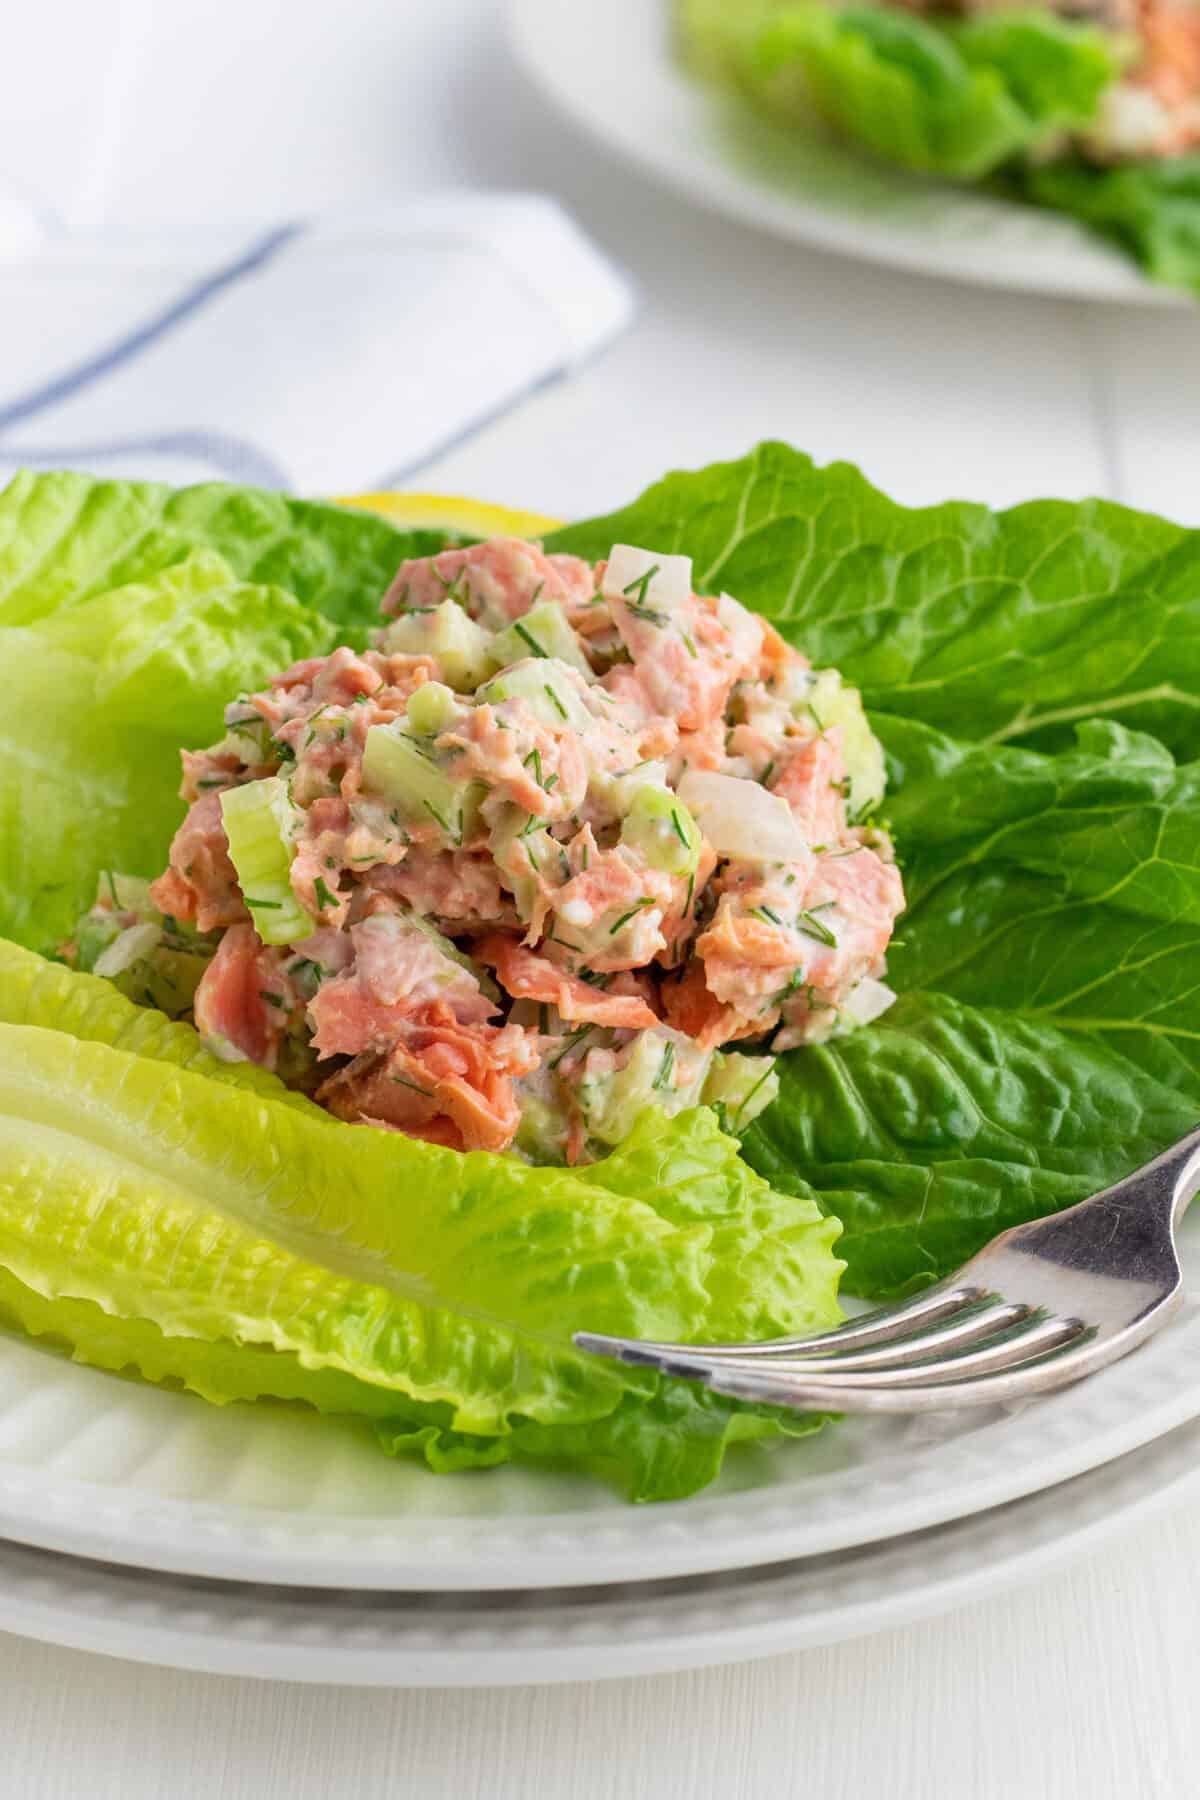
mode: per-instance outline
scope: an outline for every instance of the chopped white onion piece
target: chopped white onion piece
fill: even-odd
[[[752,662],[760,653],[764,636],[763,620],[751,612],[731,595],[723,591],[717,601],[716,612],[718,620],[729,634],[734,654],[743,665]]]
[[[618,544],[612,547],[602,584],[602,592],[607,599],[632,598],[647,606],[666,609],[687,603],[692,593],[692,559],[686,556],[660,554],[631,546]]]
[[[95,974],[111,979],[122,973],[154,950],[161,939],[161,928],[156,924],[147,922],[132,926],[122,931],[97,958],[93,968]]]
[[[840,1011],[844,1017],[857,1025],[866,1025],[878,1018],[890,1008],[897,996],[886,984],[870,977],[864,977],[846,996],[841,1005]]]
[[[687,771],[677,789],[680,797],[693,814],[703,834],[718,855],[759,862],[798,862],[808,858],[809,848],[801,828],[785,799],[771,793],[755,782],[714,772]]]

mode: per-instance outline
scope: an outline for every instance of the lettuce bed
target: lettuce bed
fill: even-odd
[[[1011,196],[1073,216],[1129,253],[1152,278],[1200,294],[1200,153],[1106,169],[1064,152],[1066,140],[1096,122],[1104,95],[1128,61],[1129,47],[1117,36],[1036,8],[983,12],[966,19],[927,19],[886,4],[826,4],[824,0],[674,0],[680,51],[696,73],[740,93],[748,103],[803,131],[821,121],[875,156],[914,171],[960,181],[990,181]]]
[[[1000,515],[961,502],[914,512],[892,504],[856,473],[769,443],[741,461],[668,477],[619,513],[560,531],[550,546],[597,558],[617,539],[691,554],[701,589],[726,588],[862,687],[890,762],[889,806],[911,901],[891,970],[902,1000],[877,1027],[784,1058],[782,1095],[738,1148],[708,1113],[645,1119],[617,1154],[582,1172],[535,1169],[481,1154],[466,1157],[333,1121],[259,1071],[214,1063],[192,1032],[41,956],[92,897],[100,867],[156,873],[177,818],[176,747],[218,736],[222,700],[295,656],[361,640],[394,564],[429,543],[369,516],[221,487],[171,491],[60,474],[20,477],[0,499],[0,650],[14,679],[0,733],[0,1205],[0,1308],[8,1319],[101,1367],[136,1370],[221,1401],[271,1397],[371,1419],[386,1450],[420,1453],[437,1470],[519,1459],[597,1469],[641,1500],[682,1496],[714,1477],[729,1442],[817,1425],[577,1354],[569,1336],[578,1327],[682,1338],[767,1336],[833,1320],[840,1269],[853,1293],[887,1295],[943,1274],[1004,1225],[1058,1208],[1121,1175],[1193,1125],[1200,1094],[1200,537],[1104,503],[1038,503]]]

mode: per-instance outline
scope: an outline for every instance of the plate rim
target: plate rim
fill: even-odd
[[[197,1584],[185,1578],[117,1568],[0,1541],[0,1629],[65,1647],[198,1672],[324,1684],[403,1688],[544,1685],[694,1669],[832,1644],[917,1622],[1011,1589],[1096,1550],[1110,1538],[1200,1491],[1200,1425],[1193,1423],[1074,1481],[931,1532],[910,1534],[864,1550],[767,1569],[748,1586],[730,1575],[552,1595],[511,1591],[505,1602],[483,1594],[462,1603],[454,1596],[332,1594],[310,1589],[268,1589],[256,1584]],[[552,1617],[553,1629],[538,1623],[538,1608]]]
[[[845,1509],[846,1472],[647,1507],[560,1513],[431,1516],[402,1512],[381,1521],[373,1515],[306,1513],[185,1499],[118,1485],[51,1478],[13,1465],[0,1471],[0,1536],[35,1549],[185,1578],[370,1591],[406,1590],[443,1594],[612,1584],[697,1577],[778,1562],[861,1551],[897,1537],[953,1524],[1060,1486],[1139,1450],[1200,1417],[1200,1303],[1192,1303],[1156,1337],[1113,1367],[1068,1390],[1026,1404],[947,1444],[960,1478],[950,1479],[936,1439],[884,1461],[871,1475],[871,1503],[865,1512]],[[1078,1396],[1103,1397],[1116,1418],[1100,1431]],[[992,1433],[1004,1430],[998,1463]],[[195,1396],[178,1395],[179,1403],[204,1406]],[[485,1482],[487,1469],[466,1477]]]
[[[621,109],[592,105],[589,84],[562,81],[558,63],[546,48],[563,13],[558,0],[509,0],[508,37],[520,65],[561,116],[625,163],[707,211],[823,251],[932,279],[1050,299],[1093,301],[1181,311],[1190,304],[1187,296],[1148,279],[1122,254],[1077,226],[1081,252],[1088,252],[1091,268],[1088,280],[1014,255],[1011,263],[968,262],[951,246],[866,226],[858,217],[773,193],[717,156],[706,161],[657,151],[651,136],[626,129]],[[603,10],[606,19],[632,17],[651,8],[665,12],[666,0],[611,0]],[[681,92],[696,85],[663,60],[665,78]],[[1005,204],[988,195],[976,194],[978,204]],[[931,180],[926,185],[932,193],[943,185]],[[591,14],[591,32],[599,28]]]

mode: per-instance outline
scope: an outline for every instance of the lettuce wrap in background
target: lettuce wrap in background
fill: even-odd
[[[1073,216],[1130,254],[1151,277],[1194,293],[1200,291],[1200,89],[1200,32],[1175,0],[1156,0],[1144,21],[1128,0],[1102,0],[1085,7],[864,4],[808,0],[675,0],[674,18],[679,55],[700,78],[738,93],[747,104],[802,132],[828,128],[879,159],[922,174],[963,182],[987,182],[998,192]]]
[[[0,948],[0,1306],[6,1319],[102,1368],[136,1371],[220,1401],[273,1397],[372,1420],[384,1446],[445,1470],[518,1459],[601,1471],[638,1499],[678,1498],[713,1479],[728,1444],[815,1425],[577,1353],[570,1334],[581,1327],[677,1338],[753,1338],[830,1323],[843,1260],[852,1292],[887,1295],[940,1276],[1005,1225],[1067,1205],[1147,1159],[1195,1122],[1200,1074],[1200,534],[1108,504],[1041,502],[998,515],[964,502],[911,511],[889,501],[846,465],[822,470],[786,446],[768,443],[740,461],[668,477],[616,514],[564,528],[546,546],[596,559],[619,540],[692,555],[699,583],[761,611],[818,664],[836,663],[861,687],[889,760],[888,810],[911,902],[889,976],[902,999],[880,1024],[782,1058],[782,1094],[738,1146],[703,1108],[669,1120],[649,1110],[618,1152],[576,1172],[444,1149],[331,1119],[260,1070],[213,1060],[193,1031],[40,954],[91,899],[102,868],[153,874],[182,810],[172,792],[177,747],[214,738],[227,693],[335,640],[361,645],[380,594],[415,537],[369,515],[217,487],[181,491],[56,474],[21,477],[0,499],[0,648],[20,672],[0,763],[0,931],[13,941]]]

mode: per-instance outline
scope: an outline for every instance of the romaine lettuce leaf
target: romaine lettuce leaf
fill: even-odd
[[[1183,1094],[1092,1033],[1068,1032],[1015,1011],[973,1008],[944,995],[907,994],[873,1027],[781,1059],[782,1095],[745,1136],[744,1155],[774,1184],[809,1183],[845,1228],[838,1249],[847,1262],[846,1290],[877,1298],[949,1274],[1001,1229],[1081,1200],[1158,1153],[1196,1125],[1196,1090]]]
[[[176,1379],[214,1399],[269,1392],[383,1420],[387,1445],[422,1449],[432,1462],[577,1458],[581,1429],[605,1420],[588,1453],[619,1471],[639,1499],[679,1494],[711,1477],[725,1441],[780,1428],[774,1416],[707,1399],[572,1350],[569,1333],[582,1324],[641,1335],[700,1336],[795,1329],[836,1319],[836,1224],[822,1218],[812,1195],[772,1195],[706,1113],[644,1116],[621,1153],[583,1178],[564,1170],[531,1170],[509,1158],[455,1154],[392,1134],[347,1126],[231,1078],[219,1087],[202,1049],[186,1050],[187,1026],[137,1030],[123,996],[101,1007],[92,980],[7,949],[0,967],[0,1020],[55,1018],[90,1036],[0,1021],[0,1304],[34,1330],[51,1332],[83,1359]],[[751,1291],[730,1278],[721,1261],[734,1240],[758,1269]],[[230,1363],[231,1345],[255,1352],[245,1363]],[[642,1186],[648,1170],[661,1174],[661,1189]]]
[[[0,723],[0,932],[37,947],[49,947],[65,936],[94,899],[99,872],[106,867],[145,877],[160,873],[183,808],[178,798],[180,746],[196,747],[221,736],[223,707],[235,694],[301,657],[330,648],[331,624],[280,589],[239,581],[216,553],[200,550],[144,581],[94,595],[28,626],[0,626],[0,650],[9,694]]]
[[[547,545],[599,558],[618,540],[691,554],[702,589],[727,590],[768,617],[816,663],[838,666],[872,708],[925,722],[960,738],[1054,749],[1071,742],[1074,723],[1099,714],[1158,736],[1180,755],[1200,755],[1200,533],[1104,501],[1036,501],[999,514],[967,501],[911,510],[887,499],[850,465],[819,466],[782,443],[765,443],[738,461],[668,475],[621,511],[562,530]]]
[[[711,0],[681,0],[675,11],[684,55],[696,69],[730,81],[752,101],[789,123],[810,129],[819,118],[872,152],[914,170],[968,180],[980,178],[1094,120],[1101,95],[1123,65],[1122,47],[1111,35],[1038,9],[989,12],[962,20],[924,19],[886,5],[826,5],[817,0],[714,6]]]
[[[1037,152],[1064,130],[1083,128],[1095,118],[1100,96],[1116,75],[1121,64],[1111,39],[1085,25],[1061,20],[1046,12],[991,13],[957,22],[929,21],[886,7],[809,4],[787,9],[767,25],[752,48],[744,81],[777,113],[792,121],[818,116],[878,156],[914,170],[970,180],[990,174],[1023,152]]]
[[[619,513],[559,532],[549,546],[599,558],[618,540],[692,554],[702,588],[725,588],[773,618],[793,642],[862,687],[890,756],[889,802],[912,904],[891,970],[905,997],[880,1025],[783,1060],[783,1095],[746,1140],[753,1175],[707,1113],[645,1118],[607,1162],[575,1173],[452,1153],[331,1120],[260,1072],[213,1064],[194,1037],[92,980],[5,946],[0,953],[0,1308],[104,1367],[132,1367],[221,1399],[266,1392],[372,1418],[385,1444],[450,1469],[518,1457],[615,1470],[642,1499],[685,1493],[712,1476],[729,1441],[808,1426],[575,1354],[569,1332],[585,1326],[653,1336],[755,1338],[826,1321],[835,1314],[834,1213],[856,1292],[887,1292],[949,1269],[1000,1226],[1065,1203],[1129,1169],[1190,1125],[1200,1101],[1200,870],[1197,766],[1179,761],[1200,752],[1200,540],[1193,532],[1103,503],[1039,503],[999,515],[961,502],[911,512],[843,466],[823,471],[784,445],[765,445],[742,461],[669,477]],[[50,942],[91,899],[99,867],[157,872],[174,822],[178,741],[216,736],[221,701],[332,635],[313,605],[337,590],[279,526],[297,573],[291,593],[261,587],[250,525],[231,553],[199,500],[161,499],[153,528],[106,483],[99,556],[55,540],[56,478],[37,477],[21,490],[44,575],[25,578],[0,540],[0,588],[23,618],[0,641],[19,677],[0,769],[0,911],[29,943]],[[220,532],[241,517],[232,492],[222,489]],[[32,524],[42,480],[51,482],[40,539]],[[199,507],[195,541],[178,534],[189,505]],[[304,523],[322,543],[324,511]],[[106,1196],[94,1234],[87,1208]]]
[[[1072,157],[1020,170],[1014,178],[1018,193],[1042,206],[1071,215],[1131,253],[1148,274],[1160,281],[1200,295],[1200,153],[1143,161],[1105,169]]]
[[[890,808],[904,850],[908,913],[901,943],[891,958],[891,979],[903,989],[938,989],[978,1005],[1001,1006],[1014,1018],[1100,1038],[1196,1100],[1200,1081],[1200,762],[1180,767],[1157,741],[1103,720],[1079,727],[1077,748],[1055,756],[957,744],[908,721],[880,720],[882,735],[903,776]]]
[[[360,645],[378,613],[378,601],[402,558],[440,548],[446,534],[401,531],[377,515],[260,490],[212,483],[177,489],[154,483],[98,479],[78,472],[18,473],[0,496],[0,625],[24,625],[114,589],[149,582],[201,550],[216,551],[240,581],[287,591],[301,604],[325,615],[337,626],[341,640]]]

